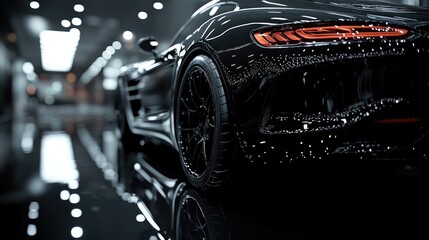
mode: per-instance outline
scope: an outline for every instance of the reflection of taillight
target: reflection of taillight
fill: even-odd
[[[287,44],[294,44],[302,42],[317,42],[324,41],[347,40],[355,40],[369,38],[395,38],[406,37],[409,31],[403,28],[386,26],[364,25],[330,25],[326,26],[309,27],[287,30],[263,30],[254,32],[253,36],[257,42],[263,46],[268,47],[277,46]]]
[[[387,119],[382,119],[374,121],[374,123],[381,124],[403,123],[418,123],[423,122],[423,119],[421,118],[391,118]]]

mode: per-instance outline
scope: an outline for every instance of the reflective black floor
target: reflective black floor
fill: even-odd
[[[345,159],[338,161],[308,162],[290,166],[268,166],[240,163],[224,193],[206,194],[192,189],[184,180],[176,154],[167,148],[146,142],[138,151],[126,151],[116,137],[114,112],[108,107],[84,106],[43,107],[15,118],[4,116],[0,117],[0,193],[1,239],[40,239],[44,240],[73,239],[150,239],[338,239],[429,239],[428,174],[421,165],[380,162],[375,162],[368,159],[358,162]]]

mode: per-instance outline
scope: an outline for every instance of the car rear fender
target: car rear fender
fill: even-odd
[[[197,42],[191,46],[184,56],[179,60],[180,64],[177,65],[178,71],[176,71],[176,75],[174,77],[175,90],[174,95],[172,99],[172,106],[177,106],[178,92],[182,77],[187,67],[194,57],[202,54],[210,57],[214,62],[217,66],[221,75],[221,79],[222,83],[225,88],[225,91],[229,107],[232,111],[231,112],[234,123],[236,126],[235,121],[236,117],[235,114],[235,108],[234,99],[231,93],[232,92],[229,84],[226,80],[226,76],[224,67],[220,63],[219,59],[215,51],[207,44],[203,42]],[[174,107],[173,107],[171,116],[173,116],[173,126],[174,124]],[[173,134],[175,138],[175,132],[173,128]]]

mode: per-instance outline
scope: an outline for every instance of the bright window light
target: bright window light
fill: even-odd
[[[35,1],[31,1],[33,2],[30,2],[30,7],[33,9],[38,9],[40,6],[39,2]]]
[[[76,208],[71,211],[71,215],[76,218],[78,218],[82,216],[82,210],[78,208]]]
[[[116,79],[112,78],[105,78],[103,81],[103,88],[106,90],[111,91],[117,89],[118,84]]]
[[[78,4],[74,5],[74,10],[77,12],[83,12],[84,10],[84,6],[81,4]]]
[[[39,36],[40,32],[44,30],[48,30],[48,28],[49,28],[47,19],[43,17],[35,15],[32,15],[25,18],[24,17],[24,22],[26,29],[36,37]]]
[[[22,149],[24,153],[31,153],[33,150],[34,140],[35,126],[33,123],[29,123],[25,125],[24,130],[22,135],[21,144],[21,149]],[[32,86],[33,85],[28,85],[27,90],[28,93],[33,93],[30,86]]]
[[[26,75],[28,80],[31,81],[35,81],[37,78],[37,73],[36,75],[33,71],[32,73],[30,73]]]
[[[37,219],[39,217],[39,213],[38,211],[34,211],[30,210],[28,213],[28,218],[31,219]]]
[[[71,25],[70,21],[66,20],[62,20],[61,23],[62,26],[66,28],[70,27]]]
[[[116,51],[114,47],[110,46],[108,46],[107,48],[106,46],[106,50],[109,54],[113,55],[115,52]]]
[[[74,238],[81,238],[83,234],[83,229],[81,227],[75,226],[77,227],[73,227],[71,230],[71,236]]]
[[[71,189],[77,189],[79,186],[79,182],[77,180],[73,180],[68,183],[68,187]],[[71,74],[73,73],[68,73]]]
[[[143,214],[138,214],[136,217],[137,222],[144,222],[146,219]]]
[[[52,81],[51,88],[54,93],[59,93],[61,92],[63,87],[61,82],[59,81],[54,81],[53,83]]]
[[[70,31],[70,33],[76,36],[80,37],[80,30],[76,28],[71,28]]]
[[[29,208],[30,210],[34,211],[38,211],[40,207],[40,204],[38,202],[34,201],[30,203]]]
[[[37,228],[36,225],[32,224],[29,224],[27,227],[27,235],[30,236],[35,236],[37,232]]]
[[[122,45],[119,41],[114,41],[112,44],[113,48],[116,50],[117,50],[121,49]]]
[[[41,150],[40,175],[43,180],[48,183],[67,183],[70,181],[75,180],[79,178],[79,174],[74,157],[71,139],[69,135],[65,133],[61,132],[50,132],[42,136],[41,143]]]
[[[80,32],[76,29],[72,29],[69,31],[53,31],[47,30],[43,31],[39,34],[40,40],[41,56],[42,66],[45,71],[52,71],[65,72],[70,71],[73,64],[73,61],[80,37]]]
[[[76,194],[78,193],[75,193],[71,194],[69,199],[70,203],[75,204],[79,203],[80,201],[80,195]]]
[[[99,57],[94,61],[94,65],[96,66],[100,66],[98,67],[100,68],[104,67],[107,63],[106,59],[102,58],[104,57]]]
[[[138,18],[143,19],[141,20],[146,19],[147,19],[148,15],[146,12],[142,11],[138,13]]]
[[[26,74],[29,74],[34,72],[34,67],[32,63],[30,62],[27,62],[23,63],[22,67],[22,71]]]
[[[130,31],[125,31],[123,34],[123,38],[126,40],[131,40],[133,37],[133,33]]]
[[[102,53],[102,57],[106,59],[107,60],[111,59],[112,55],[108,52],[107,51],[103,51]]]
[[[67,190],[62,190],[60,193],[60,198],[65,201],[66,200],[68,200],[70,196],[70,192]]]
[[[31,219],[37,219],[39,216],[39,206],[40,206],[38,202],[34,201],[30,203],[29,207],[28,218]]]
[[[154,9],[159,10],[163,9],[163,4],[160,2],[155,2],[153,5]]]
[[[72,20],[72,24],[76,26],[80,26],[82,24],[82,20],[80,18],[76,17],[75,16]]]

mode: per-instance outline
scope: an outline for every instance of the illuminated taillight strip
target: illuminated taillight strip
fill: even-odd
[[[408,30],[399,28],[383,26],[324,26],[326,27],[321,27],[303,28],[295,30],[298,35],[305,39],[312,40],[322,39],[323,40],[330,39],[334,39],[368,37],[400,37],[406,35],[408,32]]]
[[[271,34],[270,32],[266,32],[266,33],[261,32],[257,34],[254,34],[255,39],[261,44],[265,46],[269,46],[274,44],[276,43],[275,39],[274,39],[269,35]]]
[[[398,38],[405,37],[409,34],[408,30],[404,28],[385,26],[363,25],[329,25],[327,26],[322,26],[303,28],[288,30],[286,31],[282,30],[278,30],[266,31],[268,30],[254,32],[253,36],[257,42],[263,46],[268,47],[286,44],[294,44],[302,42],[345,40],[351,40],[367,38]]]

